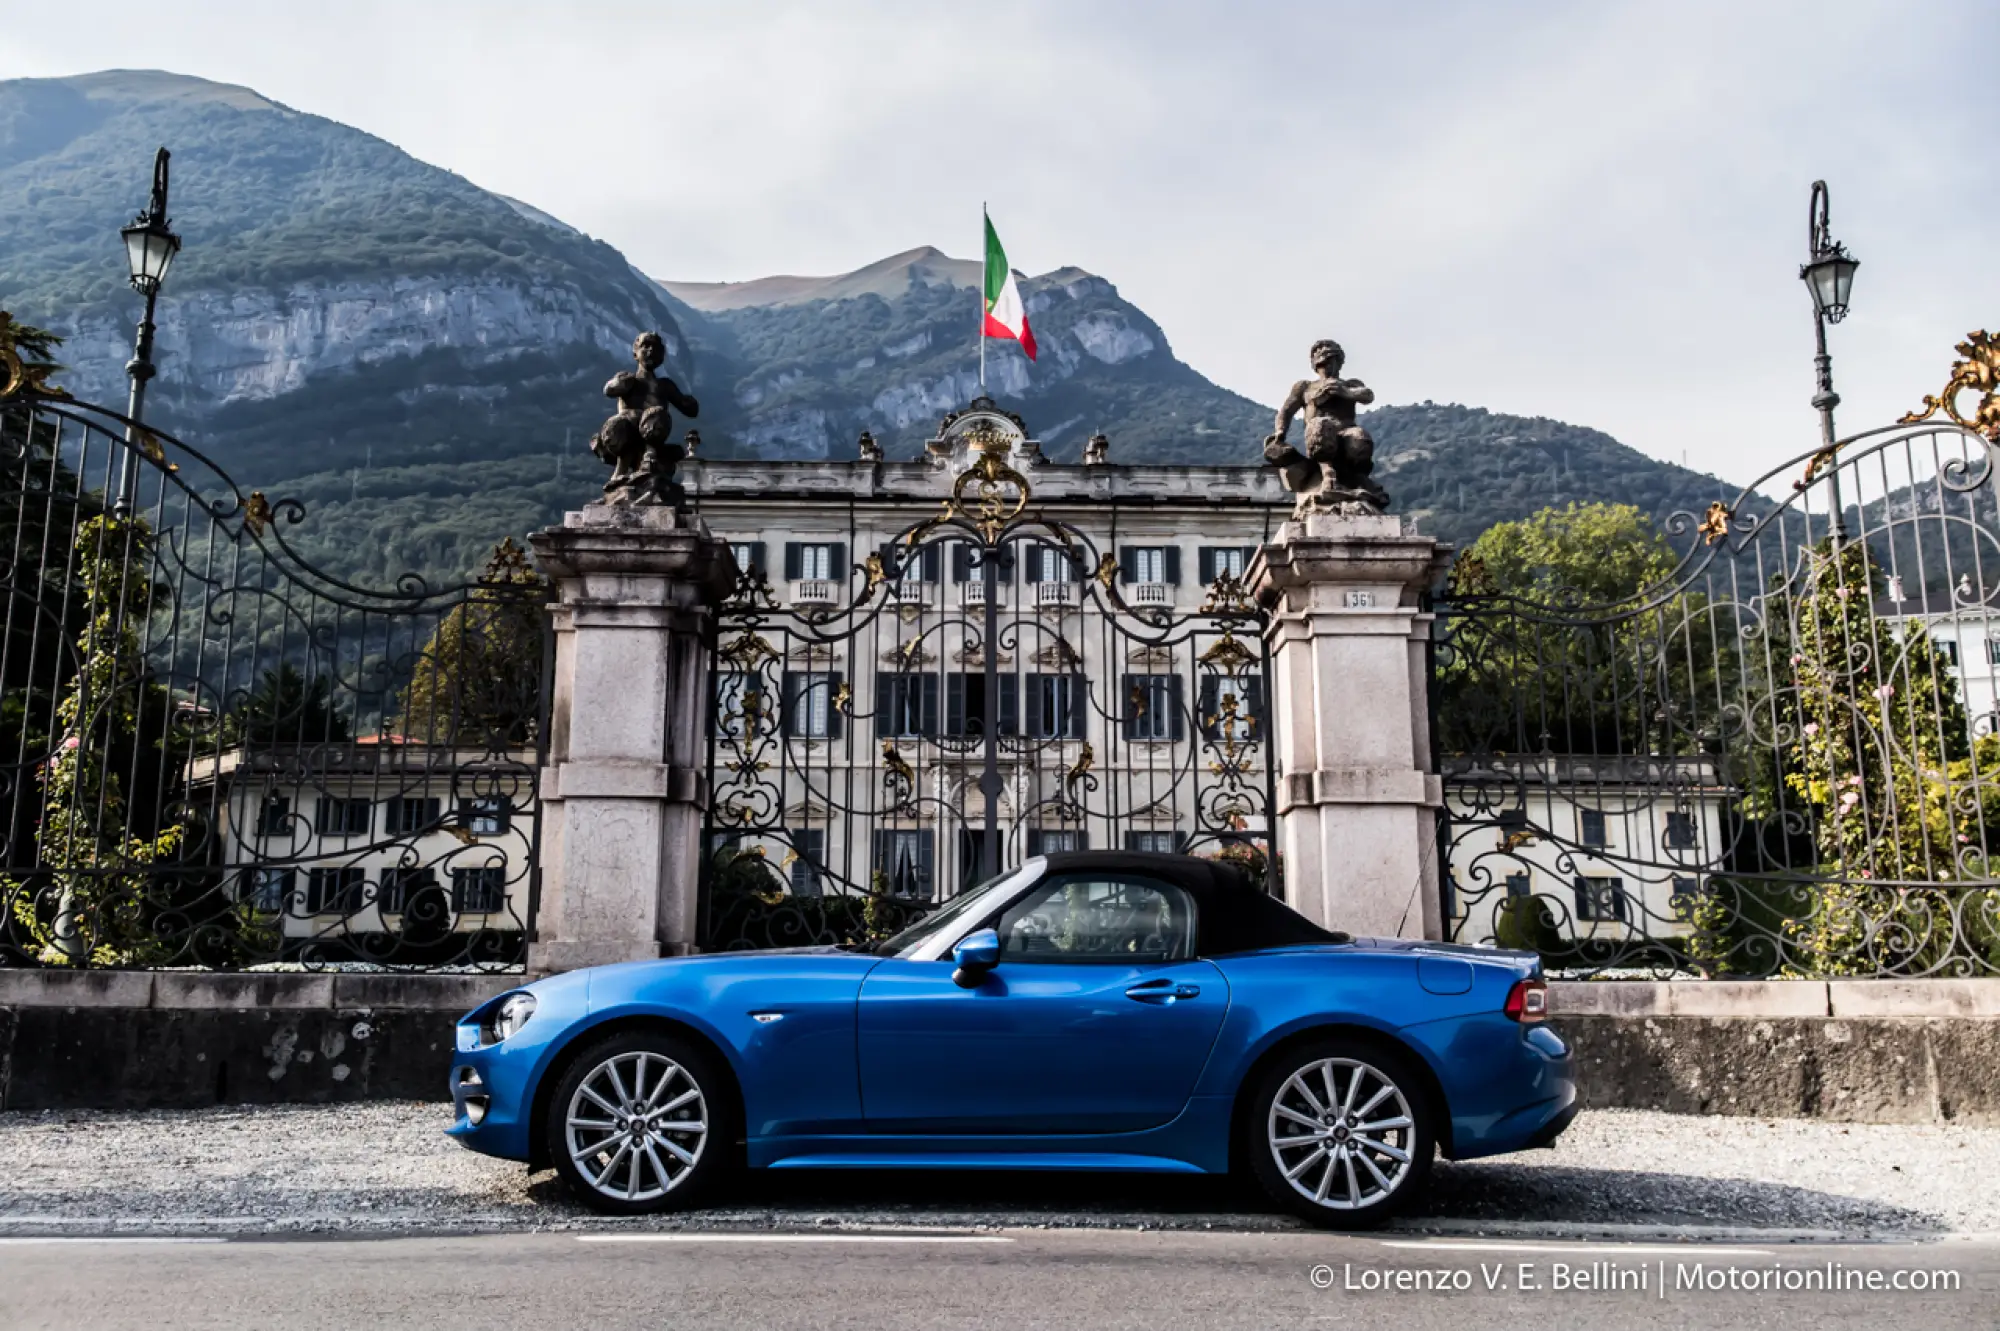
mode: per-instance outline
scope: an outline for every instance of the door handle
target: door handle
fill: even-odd
[[[1169,1005],[1177,1001],[1199,997],[1200,991],[1199,986],[1165,980],[1155,980],[1141,983],[1126,989],[1126,996],[1136,1001],[1159,1005]]]

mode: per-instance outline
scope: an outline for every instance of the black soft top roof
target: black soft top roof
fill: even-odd
[[[1197,955],[1215,956],[1281,946],[1350,941],[1346,934],[1322,928],[1277,899],[1255,888],[1241,870],[1229,864],[1191,855],[1128,851],[1078,851],[1047,854],[1048,876],[1095,872],[1132,873],[1161,880],[1185,890],[1196,902]]]

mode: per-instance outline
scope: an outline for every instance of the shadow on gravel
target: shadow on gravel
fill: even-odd
[[[1149,1226],[1178,1228],[1293,1229],[1304,1223],[1273,1207],[1252,1184],[1206,1176],[1001,1172],[803,1171],[740,1175],[732,1197],[711,1208],[678,1216],[668,1223],[726,1225],[775,1222],[1036,1226]],[[1556,1223],[1572,1226],[1689,1226],[1921,1236],[1947,1232],[1936,1217],[1898,1206],[1784,1185],[1659,1173],[1497,1163],[1455,1164],[1439,1160],[1428,1199],[1403,1222],[1421,1227],[1426,1221]],[[590,1216],[551,1174],[542,1174],[527,1188],[527,1198],[569,1218]]]

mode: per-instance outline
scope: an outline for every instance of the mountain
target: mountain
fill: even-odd
[[[730,285],[663,281],[662,288],[705,317],[688,325],[707,382],[727,389],[723,436],[739,452],[768,457],[850,457],[861,430],[872,431],[891,457],[915,457],[941,417],[979,392],[980,264],[924,247],[833,277],[769,277]],[[1023,295],[1039,349],[1032,363],[1012,341],[986,341],[986,391],[1027,417],[1051,458],[1074,461],[1093,430],[1106,430],[1123,459],[1241,464],[1258,460],[1271,410],[1221,388],[1173,356],[1164,331],[1106,280],[1076,268],[1023,279]]]
[[[697,383],[672,301],[612,248],[344,125],[290,109],[247,89],[159,72],[114,71],[66,79],[0,81],[0,309],[66,334],[61,381],[84,398],[121,406],[138,299],[128,288],[118,228],[143,206],[156,146],[172,149],[171,217],[184,242],[159,302],[158,376],[149,394],[148,415],[216,459],[244,485],[295,494],[322,511],[367,493],[397,499],[392,540],[371,569],[476,567],[494,538],[588,498],[598,465],[582,447],[605,413],[601,384],[628,360],[633,333],[657,327],[670,345],[670,372]],[[356,553],[331,533],[350,512],[321,511],[307,527],[350,569]],[[568,438],[575,453],[559,482],[557,454]],[[449,502],[477,494],[489,502],[469,508]]]
[[[541,526],[595,495],[604,471],[583,445],[606,413],[601,384],[627,363],[633,332],[656,327],[670,344],[669,372],[701,397],[703,451],[715,456],[852,457],[859,432],[870,429],[893,456],[914,456],[938,419],[978,389],[978,264],[922,247],[844,274],[722,284],[651,280],[616,251],[530,204],[489,192],[360,131],[281,105],[251,90],[162,72],[113,71],[70,78],[0,83],[0,308],[67,335],[61,381],[89,400],[121,405],[137,298],[128,288],[117,230],[143,204],[155,147],[172,148],[172,216],[185,241],[159,305],[158,363],[148,416],[216,459],[244,485],[301,499],[311,516],[295,533],[305,554],[346,575],[384,586],[407,570],[454,577],[478,567],[494,540]],[[1271,410],[1214,384],[1174,356],[1165,332],[1103,277],[1064,267],[1022,283],[1042,354],[1032,365],[1011,342],[987,342],[988,390],[1025,416],[1053,458],[1073,459],[1094,429],[1110,436],[1114,461],[1256,463]],[[1429,403],[1381,408],[1367,415],[1395,506],[1444,538],[1465,542],[1490,523],[1571,498],[1634,501],[1652,513],[1701,508],[1724,487],[1575,426]]]

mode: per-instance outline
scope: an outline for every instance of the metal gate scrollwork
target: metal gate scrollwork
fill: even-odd
[[[476,581],[438,587],[411,573],[383,591],[325,571],[301,554],[298,538],[314,535],[303,504],[243,488],[214,462],[165,432],[68,398],[28,361],[0,314],[0,556],[7,598],[0,634],[0,966],[187,968],[507,969],[519,966],[533,917],[546,654],[546,589],[518,544],[504,541]]]
[[[1018,420],[982,402],[948,419],[953,442],[967,458],[938,514],[906,525],[835,578],[838,590],[827,602],[781,605],[766,577],[749,569],[717,619],[703,938],[708,950],[878,940],[974,884],[1040,852],[1108,846],[1235,857],[1277,889],[1268,835],[1273,796],[1263,616],[1233,576],[1217,576],[1194,611],[1130,602],[1117,559],[1078,524],[1047,515],[1009,456],[1024,436]],[[964,579],[953,590],[938,574],[948,561]]]
[[[1735,496],[1665,523],[1676,568],[1633,593],[1597,600],[1566,586],[1502,586],[1492,569],[1462,558],[1438,606],[1434,727],[1446,792],[1446,916],[1456,939],[1538,949],[1556,973],[1661,976],[1976,976],[2000,974],[2000,514],[1993,484],[2000,441],[2000,353],[1980,334],[1963,345],[1947,393],[1898,425],[1848,438],[1777,469]],[[1984,394],[1971,416],[1956,406],[1964,391]]]

